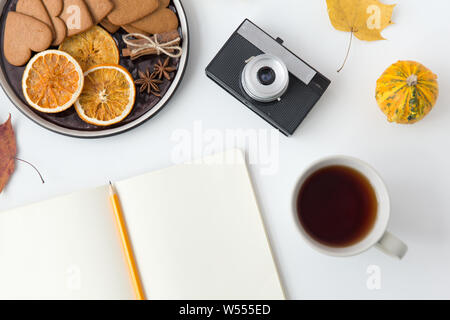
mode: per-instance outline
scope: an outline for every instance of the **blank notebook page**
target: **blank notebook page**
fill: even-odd
[[[134,295],[129,275],[121,249],[113,214],[108,200],[109,194],[108,186],[104,186],[75,193],[54,199],[0,213],[0,299],[133,299]]]
[[[285,299],[253,190],[243,155],[240,151],[234,150],[226,153],[205,159],[203,164],[184,164],[144,175],[117,183],[117,188],[124,212],[146,293],[149,299]]]

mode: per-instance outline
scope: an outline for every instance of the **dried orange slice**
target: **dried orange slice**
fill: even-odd
[[[29,62],[25,69],[22,80],[22,87],[24,95],[29,105],[39,111],[46,113],[56,113],[61,112],[71,107],[78,98],[82,91],[84,80],[82,69],[75,59],[68,54],[64,52],[56,50],[47,50],[35,55]]]
[[[84,72],[93,66],[103,64],[118,64],[120,57],[119,51],[116,43],[112,36],[104,29],[98,26],[94,26],[94,27],[85,32],[65,39],[59,47],[58,49],[68,53],[76,59],[81,66]]]
[[[75,108],[81,119],[88,123],[100,126],[108,126],[118,123],[127,117],[133,108],[135,100],[136,93],[133,79],[131,75],[126,69],[119,65],[113,65],[105,64],[90,68],[85,74],[84,88],[79,98],[75,104]]]

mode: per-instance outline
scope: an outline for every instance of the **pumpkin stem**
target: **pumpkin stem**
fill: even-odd
[[[346,62],[348,58],[352,42],[353,36],[353,29],[352,29],[350,34],[350,38],[349,43],[347,50],[346,55],[341,67],[337,70],[338,73],[342,70],[345,65]]]
[[[408,85],[409,86],[413,86],[417,85],[418,81],[418,79],[417,75],[413,74],[409,76],[406,80],[406,81]]]

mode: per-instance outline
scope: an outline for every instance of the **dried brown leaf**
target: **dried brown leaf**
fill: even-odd
[[[0,125],[0,194],[8,182],[15,169],[15,161],[17,153],[16,139],[15,138],[14,131],[11,124],[11,114],[8,119],[4,124]]]

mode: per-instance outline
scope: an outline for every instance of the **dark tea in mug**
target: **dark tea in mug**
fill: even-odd
[[[378,204],[376,194],[368,179],[358,171],[346,166],[336,165],[322,168],[312,173],[305,181],[299,191],[297,202],[297,211],[298,217],[304,229],[314,240],[325,245],[333,247],[344,247],[352,245],[365,238],[368,233],[372,230],[377,216]]]

